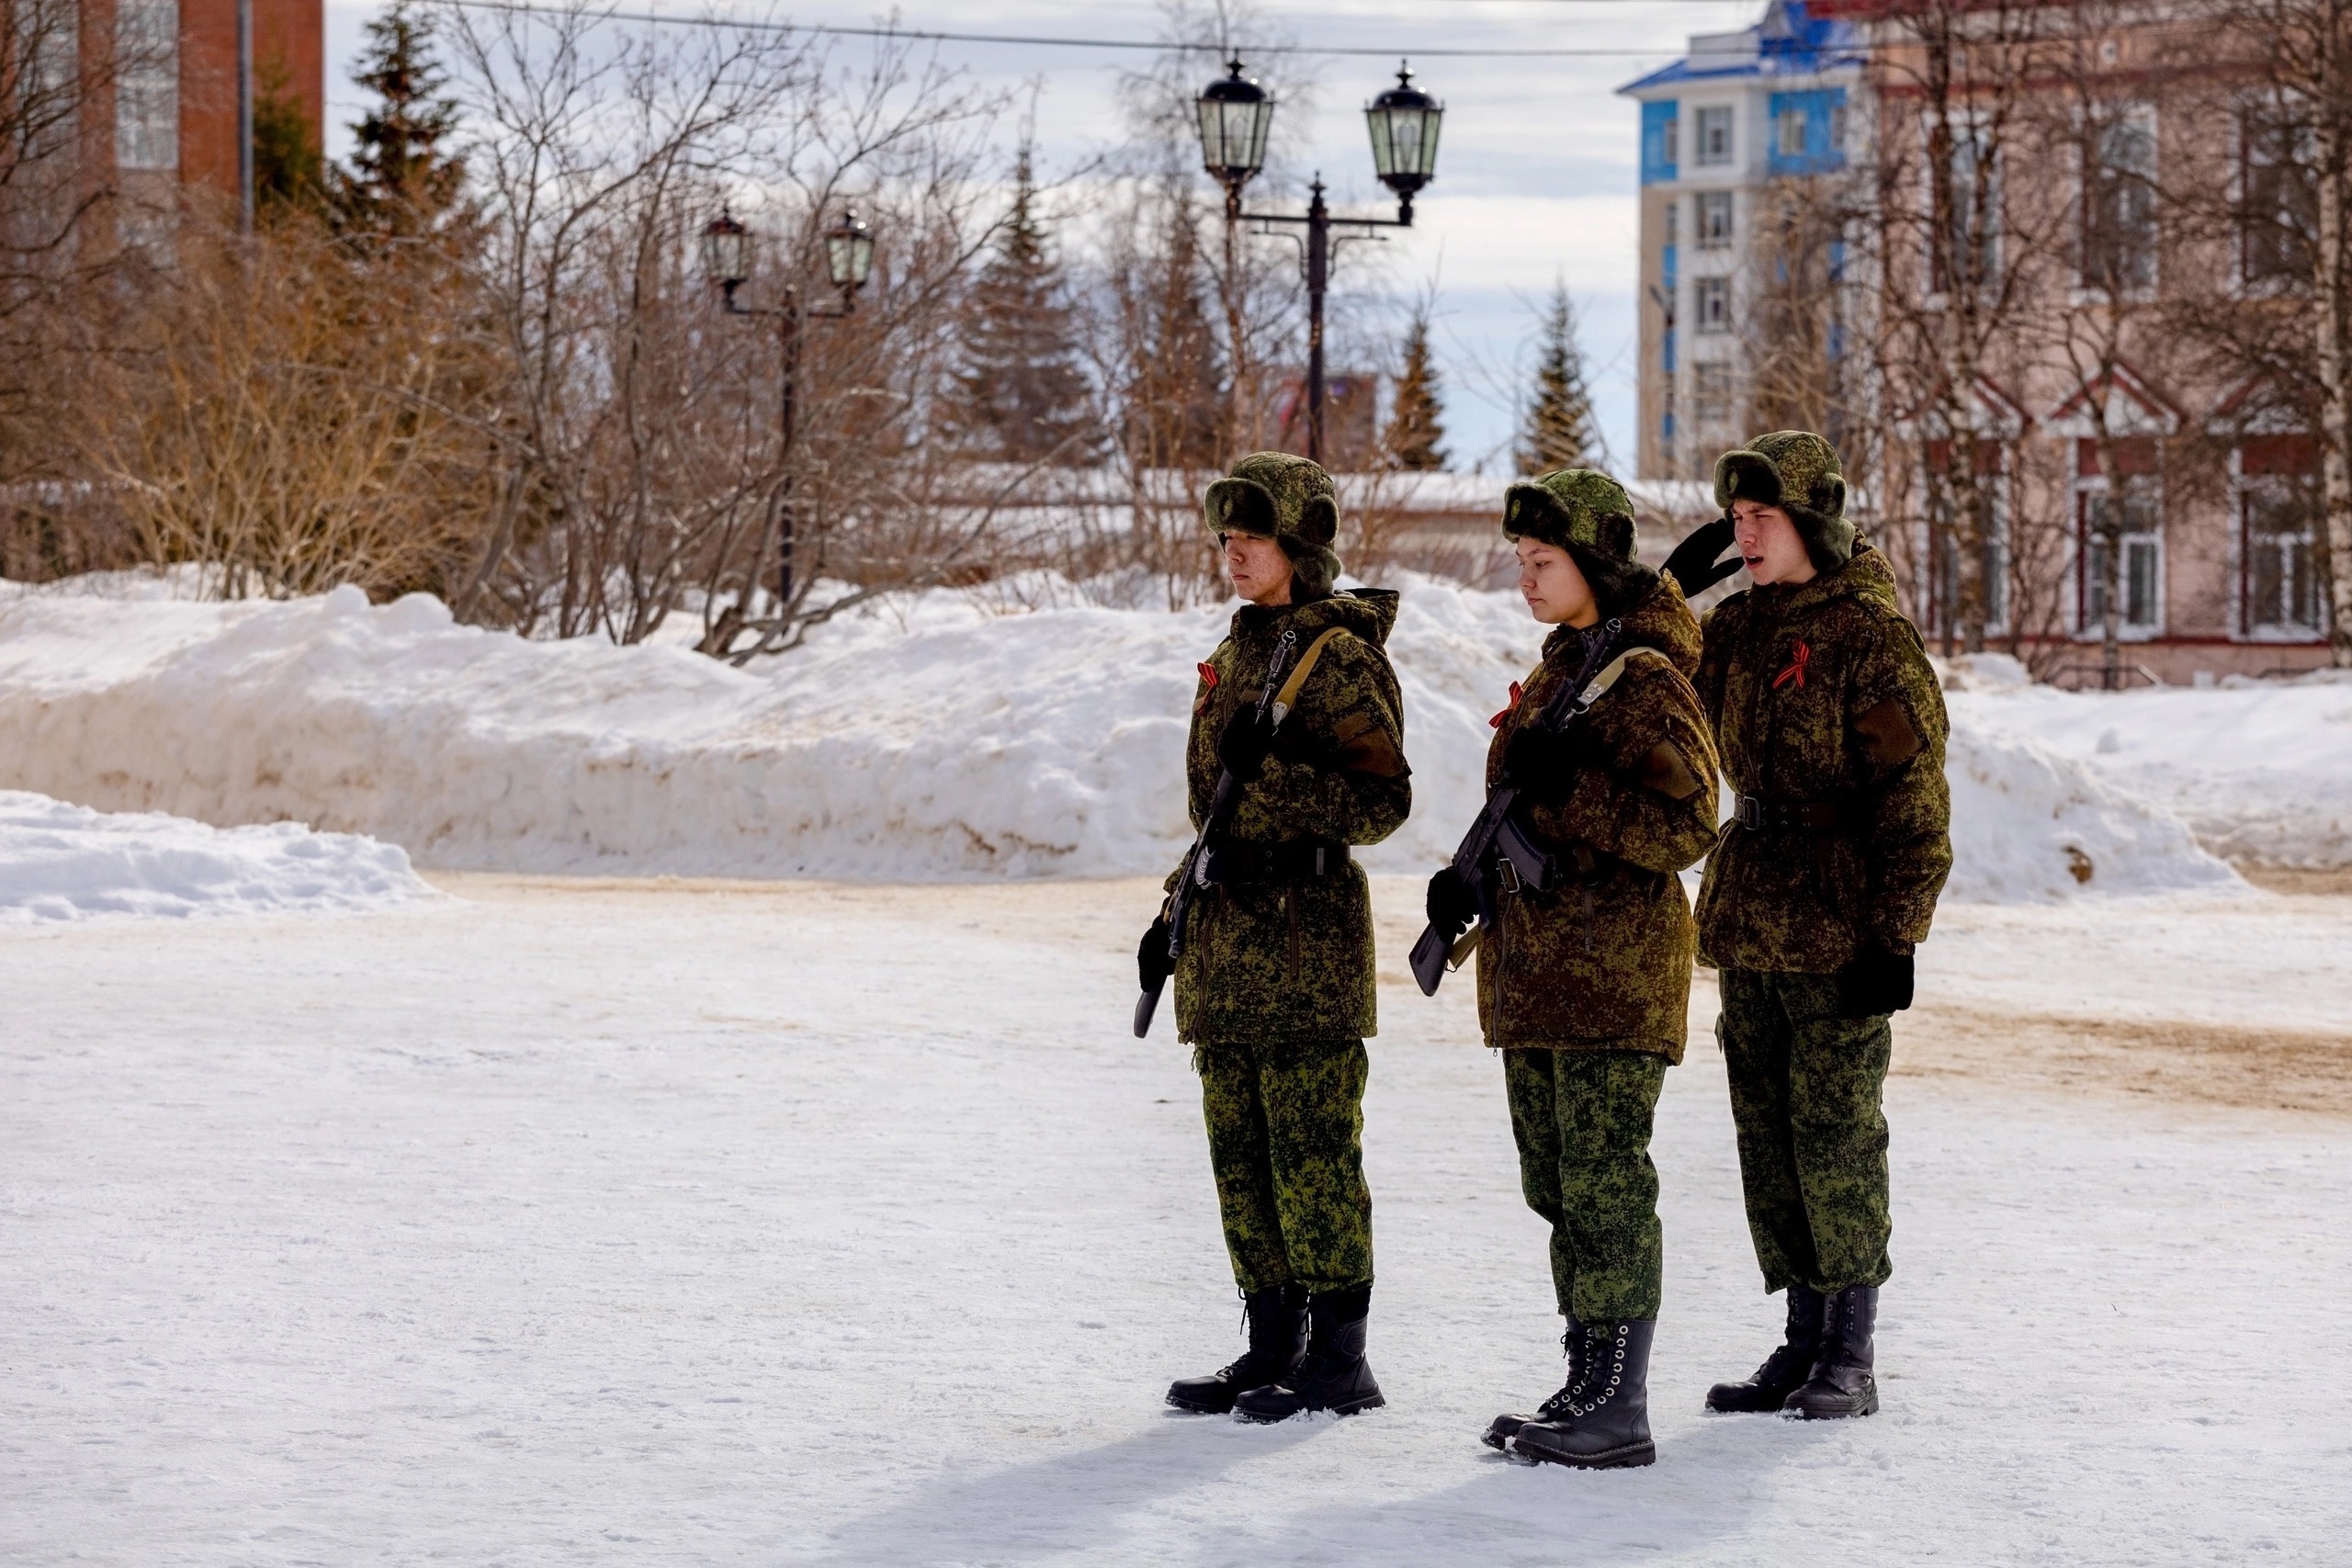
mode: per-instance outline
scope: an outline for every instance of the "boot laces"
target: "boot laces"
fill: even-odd
[[[1614,1329],[1612,1348],[1608,1356],[1608,1380],[1605,1385],[1600,1382],[1602,1357],[1596,1356],[1589,1364],[1586,1391],[1598,1391],[1589,1401],[1580,1397],[1570,1404],[1567,1414],[1573,1416],[1583,1416],[1596,1413],[1614,1397],[1622,1383],[1630,1325],[1620,1324]],[[1600,1346],[1609,1346],[1611,1338],[1607,1333],[1590,1336]]]

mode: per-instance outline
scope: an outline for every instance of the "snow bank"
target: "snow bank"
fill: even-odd
[[[222,829],[161,814],[107,814],[25,792],[0,791],[0,925],[67,921],[108,915],[160,917],[364,910],[436,896],[414,873],[401,848],[350,835],[316,833],[297,823]]]
[[[1125,874],[1163,870],[1189,837],[1177,782],[1195,662],[1216,643],[1229,614],[1075,607],[1002,615],[950,592],[849,617],[760,672],[735,671],[678,647],[616,648],[594,638],[546,644],[455,625],[438,601],[416,595],[379,608],[350,588],[300,603],[226,604],[21,591],[0,602],[0,782],[116,809],[163,809],[222,824],[297,818],[402,843],[424,863],[482,869],[912,878]],[[1955,696],[1962,729],[1953,747],[1959,897],[2037,899],[2228,880],[2177,821],[2045,746],[2006,737]],[[1409,579],[1391,648],[1404,689],[1417,800],[1408,827],[1365,857],[1373,870],[1423,871],[1442,861],[1476,808],[1489,716],[1533,660],[1541,637],[1516,597]]]
[[[18,592],[0,604],[0,781],[116,809],[164,809],[224,824],[296,818],[399,841],[427,864],[527,870],[935,877],[1119,874],[1164,867],[1188,836],[1177,779],[1195,663],[1216,644],[1229,614],[1070,608],[998,615],[953,592],[848,618],[759,673],[738,672],[677,647],[616,648],[594,638],[544,644],[454,625],[439,602],[415,595],[377,609],[348,589],[294,604],[131,603],[72,593]],[[1410,591],[1396,637],[1423,809],[1375,862],[1408,869],[1448,852],[1471,806],[1488,716],[1537,646],[1523,610],[1497,595]]]
[[[2063,692],[2044,685],[1958,691],[1949,695],[1956,724],[1996,727],[2039,741],[2055,754],[2086,765],[2106,783],[2165,807],[2184,820],[2205,848],[2221,856],[2278,865],[2320,868],[2352,867],[2352,686],[2325,673],[2298,681],[2109,694]]]
[[[1960,901],[2008,903],[2053,901],[2080,892],[2134,893],[2234,887],[2242,881],[2229,866],[2199,847],[2187,825],[2166,809],[2119,789],[2042,743],[1973,719],[1956,721],[1946,760],[1951,793],[1954,868],[1944,897]]]

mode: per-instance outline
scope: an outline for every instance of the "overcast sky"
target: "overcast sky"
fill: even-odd
[[[1302,172],[1320,167],[1336,209],[1393,216],[1393,201],[1373,178],[1362,105],[1393,80],[1394,55],[1414,56],[1417,83],[1447,105],[1437,180],[1419,198],[1413,232],[1346,253],[1334,285],[1388,291],[1401,299],[1435,281],[1439,310],[1437,340],[1454,467],[1503,472],[1534,306],[1564,277],[1583,316],[1582,341],[1611,456],[1629,467],[1633,449],[1637,113],[1614,89],[1681,53],[1688,33],[1738,28],[1761,15],[1761,0],[1321,0],[1264,8],[1265,19],[1306,46],[1374,49],[1379,56],[1319,55],[1299,62],[1316,79],[1312,107],[1286,101],[1274,118],[1272,154]],[[1073,165],[1121,136],[1117,73],[1148,63],[1148,53],[1029,45],[941,43],[940,54],[989,85],[1037,85],[1037,148],[1045,169]],[[1160,7],[1140,0],[908,0],[898,19],[904,28],[1155,41],[1166,24]],[[342,152],[361,98],[347,78],[374,6],[332,3],[327,9],[329,150]],[[849,0],[808,0],[789,12],[796,22],[871,25],[878,9]],[[663,0],[622,0],[627,10],[699,10]],[[1483,58],[1437,57],[1436,48],[1498,51]],[[1280,198],[1281,191],[1252,187],[1253,200]],[[1592,51],[1543,59],[1537,50]]]

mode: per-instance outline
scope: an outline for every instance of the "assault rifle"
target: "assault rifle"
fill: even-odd
[[[1427,926],[1410,952],[1408,964],[1423,993],[1433,997],[1448,969],[1459,966],[1476,947],[1484,933],[1499,924],[1501,892],[1547,888],[1556,873],[1551,857],[1536,845],[1512,814],[1521,792],[1505,772],[1453,855],[1450,866],[1476,891],[1478,921],[1459,938],[1450,940],[1433,926]],[[1532,728],[1557,734],[1584,715],[1614,682],[1624,663],[1615,652],[1623,634],[1621,621],[1611,619],[1587,669],[1599,671],[1591,679],[1565,682],[1531,723]]]
[[[1170,969],[1182,955],[1188,914],[1196,887],[1205,886],[1207,854],[1236,808],[1243,785],[1229,770],[1221,769],[1195,840],[1182,862],[1176,886],[1163,912],[1169,927],[1168,952]],[[1295,630],[1283,630],[1270,662],[1257,710],[1261,719],[1270,715],[1277,730],[1296,696],[1297,682],[1279,687],[1286,660],[1297,643]],[[1134,1011],[1133,1032],[1137,1039],[1147,1037],[1167,977],[1163,976],[1159,983],[1142,992]]]

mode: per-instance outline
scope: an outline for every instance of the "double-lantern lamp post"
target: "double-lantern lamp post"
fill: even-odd
[[[1275,100],[1245,73],[1241,59],[1229,61],[1227,75],[1209,84],[1195,100],[1204,167],[1225,188],[1227,223],[1249,220],[1269,233],[1274,225],[1304,227],[1305,274],[1309,303],[1307,393],[1307,457],[1319,463],[1324,457],[1325,368],[1324,320],[1329,265],[1337,243],[1347,238],[1378,238],[1378,229],[1411,227],[1414,195],[1432,180],[1443,105],[1412,85],[1410,71],[1400,64],[1396,85],[1379,94],[1365,108],[1376,176],[1399,197],[1396,219],[1333,219],[1328,209],[1318,172],[1311,184],[1309,209],[1303,215],[1244,211],[1241,190],[1262,168]]]
[[[838,296],[838,305],[831,309],[803,303],[797,285],[786,284],[777,307],[747,306],[737,296],[752,271],[753,243],[750,229],[724,208],[700,235],[704,276],[721,289],[724,310],[731,315],[771,318],[779,324],[781,367],[779,477],[779,607],[789,606],[795,588],[795,514],[793,506],[791,455],[795,433],[797,385],[801,324],[805,318],[837,319],[854,314],[855,296],[870,277],[875,243],[869,225],[850,209],[821,235],[828,278]]]

